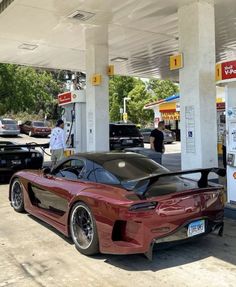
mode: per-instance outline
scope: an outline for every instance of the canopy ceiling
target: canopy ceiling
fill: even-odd
[[[0,9],[0,62],[11,63],[40,67],[78,71],[85,71],[85,33],[86,29],[99,25],[108,23],[109,34],[108,39],[110,63],[115,64],[115,70],[117,74],[167,78],[178,81],[178,72],[169,72],[169,56],[178,51],[178,26],[177,11],[179,6],[192,1],[190,0],[81,0],[0,0],[0,6],[4,4]],[[215,0],[216,28],[216,55],[217,61],[236,57],[236,0]],[[83,20],[67,17],[79,9],[81,14],[92,13],[86,16],[93,16],[87,20]],[[123,57],[129,60],[122,62],[116,62],[110,61],[117,57]],[[33,45],[28,46],[23,44]]]

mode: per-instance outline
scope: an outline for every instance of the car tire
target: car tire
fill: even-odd
[[[75,246],[79,252],[85,255],[96,255],[99,251],[99,244],[97,231],[96,224],[94,217],[90,209],[86,204],[82,202],[78,202],[73,206],[70,217],[70,233]]]
[[[10,199],[11,197],[11,204],[15,211],[21,213],[25,211],[24,206],[24,199],[22,185],[18,178],[15,178],[12,183],[11,186],[11,191],[10,189],[11,194]]]
[[[30,138],[32,135],[32,131],[29,131],[29,134],[28,134]]]

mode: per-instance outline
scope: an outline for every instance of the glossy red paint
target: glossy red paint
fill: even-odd
[[[20,171],[14,175],[13,179],[18,176],[22,184],[23,188],[25,210],[29,213],[37,217],[51,225],[67,236],[70,236],[69,223],[69,218],[71,210],[76,202],[81,201],[87,204],[91,209],[96,221],[99,240],[99,248],[101,253],[120,254],[146,253],[153,241],[169,236],[188,223],[195,220],[203,218],[210,221],[223,222],[223,213],[222,190],[217,187],[211,187],[181,192],[176,192],[171,194],[153,197],[143,200],[139,199],[135,194],[122,188],[85,181],[76,181],[44,175],[41,171]],[[157,202],[156,208],[152,210],[138,211],[130,211],[129,209],[132,205],[142,202]],[[34,199],[32,192],[32,188],[34,193],[46,199],[47,205],[40,206]]]

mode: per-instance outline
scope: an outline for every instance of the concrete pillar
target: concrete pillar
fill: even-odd
[[[218,166],[217,151],[217,134],[216,111],[215,63],[215,34],[214,1],[208,0],[195,0],[190,3],[179,8],[178,12],[179,26],[179,50],[183,53],[184,61],[184,66],[180,71],[180,84],[181,134],[181,157],[182,169],[200,168]]]
[[[86,29],[86,105],[86,109],[87,117],[86,115],[87,129],[87,151],[109,151],[109,103],[108,80],[107,72],[108,60],[108,25],[100,25],[102,26],[93,27]],[[98,74],[101,75],[101,85],[92,85],[91,79],[94,74]]]

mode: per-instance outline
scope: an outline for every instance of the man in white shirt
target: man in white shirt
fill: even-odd
[[[52,168],[58,163],[58,161],[62,160],[64,156],[64,150],[66,147],[65,139],[64,126],[64,121],[60,119],[59,119],[56,124],[56,128],[52,129],[50,141],[50,150],[51,154]]]

